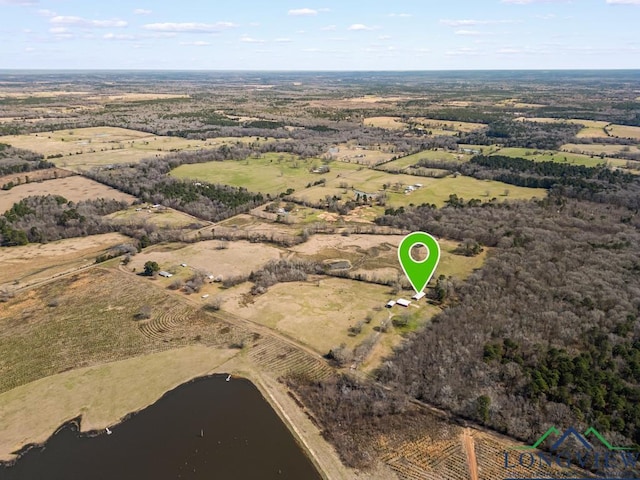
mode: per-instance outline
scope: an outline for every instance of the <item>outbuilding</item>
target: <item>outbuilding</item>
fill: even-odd
[[[158,274],[159,275],[166,278],[169,278],[173,276],[171,273],[164,271],[159,271]]]
[[[417,293],[413,296],[412,295],[412,299],[417,301],[424,297],[425,296],[425,292],[422,291]]]
[[[390,308],[394,306],[397,303],[395,302],[397,301],[391,300],[387,302],[386,307],[386,308]]]
[[[410,301],[402,298],[399,298],[396,302],[397,304],[402,306],[404,307],[408,307],[411,303]]]

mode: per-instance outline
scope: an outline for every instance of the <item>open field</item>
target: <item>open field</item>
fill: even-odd
[[[114,199],[127,202],[133,202],[135,197],[89,179],[81,176],[70,176],[72,177],[62,178],[36,183],[21,184],[7,191],[0,191],[0,212],[4,212],[13,206],[13,204],[29,196],[46,195],[60,195],[68,200],[76,202],[83,200],[87,200],[101,198]]]
[[[338,152],[330,154],[338,160],[350,162],[358,164],[373,165],[387,161],[395,155],[391,146],[382,147],[378,149],[367,148],[356,145],[346,144],[337,145]]]
[[[462,122],[439,120],[420,117],[412,117],[411,121],[423,126],[428,130],[435,130],[439,132],[453,132],[453,134],[460,132],[466,133],[481,129],[487,125],[480,123]]]
[[[97,365],[107,362],[165,350],[199,342],[206,345],[227,345],[238,332],[226,330],[221,332],[223,325],[214,321],[201,312],[181,302],[179,297],[168,295],[161,289],[148,285],[154,280],[142,279],[122,272],[100,268],[95,268],[19,294],[2,305],[0,312],[0,393],[39,379],[68,370]],[[143,306],[149,309],[150,319],[137,320],[136,316]]]
[[[615,156],[623,152],[635,154],[640,154],[640,148],[637,146],[632,146],[609,144],[566,144],[561,146],[561,150],[564,151],[589,155],[596,155]]]
[[[193,224],[204,225],[208,225],[211,223],[196,218],[192,216],[174,209],[166,207],[159,209],[154,209],[147,205],[132,206],[125,210],[118,211],[104,217],[116,224],[139,224],[144,222],[152,224],[162,228],[183,228]]]
[[[377,167],[382,170],[390,170],[395,171],[413,166],[423,159],[454,162],[467,161],[471,158],[470,154],[461,153],[441,150],[426,150],[418,153],[402,157],[396,160],[391,161]]]
[[[50,278],[59,274],[94,264],[96,257],[102,254],[110,248],[123,243],[130,243],[131,239],[117,233],[107,233],[109,234],[95,235],[86,237],[61,240],[45,244],[33,244],[0,249],[0,285],[18,282],[22,286]]]
[[[308,184],[324,178],[333,178],[342,173],[354,171],[359,168],[357,165],[344,162],[334,162],[330,164],[331,172],[323,174],[311,173],[311,169],[321,166],[322,162],[318,159],[302,159],[289,154],[273,154],[264,154],[261,158],[250,158],[240,161],[209,162],[200,164],[182,165],[171,172],[172,176],[179,178],[187,178],[242,187],[254,192],[268,193],[274,195],[284,192],[289,188],[297,190],[304,188]]]
[[[541,117],[534,117],[530,118],[521,117],[514,119],[517,121],[528,121],[542,123],[567,123],[581,125],[585,128],[578,132],[577,136],[583,138],[603,138],[609,136],[605,130],[609,123],[604,121],[600,121],[577,119],[564,119]]]
[[[62,155],[62,157],[50,159],[58,166],[78,171],[97,166],[133,162],[174,151],[185,150],[195,150],[205,148],[211,148],[223,144],[222,140],[203,141],[191,140],[175,137],[159,136],[139,131],[114,127],[92,127],[22,135],[15,135],[3,137],[3,141],[15,147],[31,150],[42,154],[46,157]]]
[[[401,121],[399,117],[380,116],[378,117],[371,117],[363,119],[363,124],[366,126],[372,126],[372,127],[388,129],[393,130],[403,130],[408,128],[408,124]]]
[[[332,348],[344,343],[351,348],[373,332],[373,326],[380,324],[374,320],[363,328],[363,332],[354,337],[348,336],[348,328],[365,318],[368,313],[376,314],[373,308],[383,306],[389,298],[389,287],[364,283],[343,279],[322,277],[314,282],[290,282],[277,284],[269,288],[267,293],[254,298],[250,303],[242,302],[243,296],[234,295],[234,288],[225,292],[223,309],[286,334],[311,347],[321,354],[325,354]]]
[[[10,460],[12,453],[27,443],[42,443],[63,423],[82,415],[81,431],[101,429],[118,422],[124,417],[153,403],[166,392],[191,379],[211,372],[238,353],[238,349],[211,348],[200,345],[195,345],[79,369],[50,376],[13,389],[0,395],[0,423],[3,433],[0,439],[0,460]]]
[[[30,172],[9,174],[10,175],[0,176],[0,187],[11,182],[17,185],[18,184],[33,182],[38,182],[42,181],[68,177],[76,174],[67,170],[56,168],[49,168],[47,169],[35,170]]]
[[[221,242],[217,240],[210,240],[187,245],[183,244],[171,244],[154,247],[134,256],[128,267],[139,272],[143,270],[144,263],[149,260],[158,262],[161,269],[176,274],[176,278],[181,278],[190,276],[194,273],[194,269],[205,271],[216,276],[220,275],[224,278],[237,275],[248,275],[252,271],[257,270],[269,261],[279,259],[283,253],[281,249],[267,244],[253,243],[245,241],[238,241],[228,242],[225,249],[220,249]],[[169,283],[174,279],[158,279],[159,284]],[[181,263],[186,263],[188,267],[180,267]]]
[[[552,161],[560,163],[564,163],[594,167],[605,163],[615,167],[626,167],[627,161],[622,159],[593,157],[589,155],[575,153],[552,151],[513,147],[507,147],[496,150],[493,154],[511,157],[518,157],[536,161]]]
[[[612,124],[606,129],[610,136],[616,137],[629,138],[640,140],[640,127],[634,126],[629,126]]]

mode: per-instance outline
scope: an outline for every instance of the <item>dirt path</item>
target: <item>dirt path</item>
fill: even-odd
[[[469,472],[469,480],[478,480],[478,470],[473,438],[471,435],[470,429],[466,428],[462,435],[462,439],[467,459],[467,463]]]

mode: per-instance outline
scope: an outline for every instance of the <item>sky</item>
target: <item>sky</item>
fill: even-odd
[[[104,1],[72,0],[0,0],[0,69],[151,69],[200,70],[427,70],[474,69],[640,69],[640,0],[396,0],[392,1],[306,0],[200,0],[114,0]]]

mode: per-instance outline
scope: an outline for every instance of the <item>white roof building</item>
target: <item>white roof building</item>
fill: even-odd
[[[397,304],[402,306],[404,307],[408,307],[411,303],[410,301],[402,298],[399,298],[396,302]]]
[[[417,293],[413,296],[412,295],[412,299],[417,301],[424,297],[426,295],[425,292],[422,291]]]

